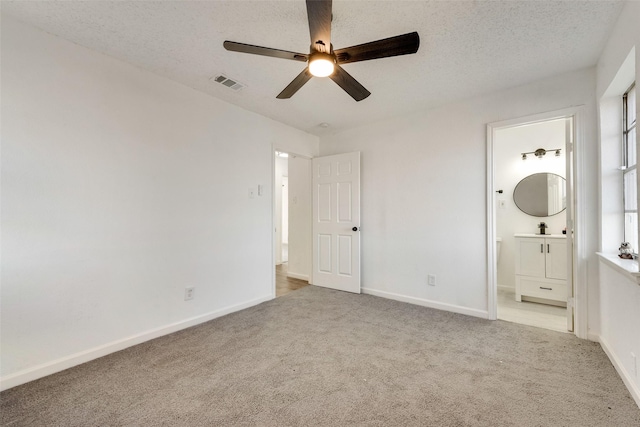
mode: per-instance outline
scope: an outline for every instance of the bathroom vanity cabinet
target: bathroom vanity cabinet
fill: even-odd
[[[516,301],[521,301],[523,296],[567,303],[567,258],[566,235],[558,235],[515,234],[516,245],[515,258],[516,290],[515,295]]]

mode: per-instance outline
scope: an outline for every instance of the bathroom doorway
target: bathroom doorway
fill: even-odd
[[[499,126],[490,126],[490,144],[492,171],[492,208],[489,215],[493,254],[490,278],[490,311],[497,319],[564,332],[573,330],[574,302],[573,227],[574,220],[573,191],[573,147],[575,120],[573,115],[564,114],[543,118],[515,121]]]

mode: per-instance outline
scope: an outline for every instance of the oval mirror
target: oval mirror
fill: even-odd
[[[520,210],[529,215],[539,217],[545,217],[555,215],[563,211],[566,207],[566,182],[564,178],[556,174],[550,173],[537,173],[528,176],[521,180],[517,185],[514,191],[514,201],[516,205]]]

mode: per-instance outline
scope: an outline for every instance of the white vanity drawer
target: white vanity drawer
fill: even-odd
[[[516,280],[516,287],[521,296],[528,296],[558,301],[567,301],[567,287],[566,282],[562,281],[546,280],[537,280],[533,278],[517,277]]]

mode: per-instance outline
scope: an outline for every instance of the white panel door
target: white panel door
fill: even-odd
[[[313,177],[313,257],[312,284],[345,291],[360,293],[360,152],[350,153],[316,158],[312,159]]]

